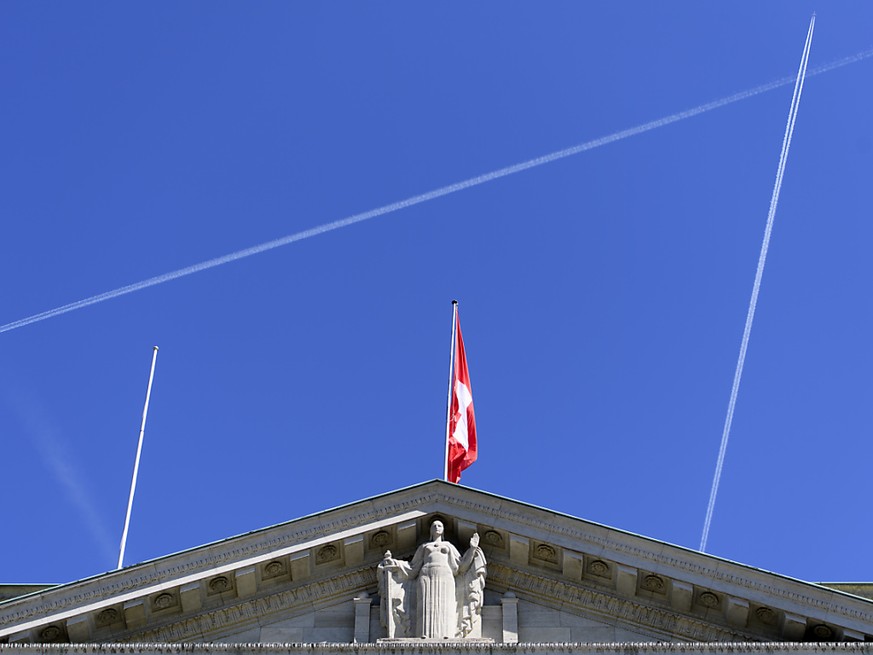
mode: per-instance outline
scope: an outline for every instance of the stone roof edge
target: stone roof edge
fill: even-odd
[[[762,595],[779,597],[822,616],[836,612],[855,622],[870,623],[873,619],[870,599],[775,573],[604,525],[487,492],[453,484],[437,479],[410,486],[152,560],[6,601],[0,604],[0,625],[18,624],[38,615],[46,617],[109,595],[116,597],[128,592],[143,593],[157,590],[156,582],[169,578],[199,577],[262,558],[275,549],[292,550],[310,543],[318,533],[338,536],[345,531],[356,531],[365,525],[389,520],[399,514],[420,515],[447,505],[455,512],[476,519],[484,512],[509,528],[526,526],[532,537],[539,534],[553,543],[575,545],[576,540],[586,544],[593,554],[609,549],[626,564],[655,571],[681,570],[690,582],[706,585],[707,579],[717,579],[738,589],[745,588],[751,601]],[[789,588],[767,583],[765,578],[770,576],[790,582]],[[173,560],[197,553],[197,559],[177,566]],[[843,598],[838,609],[821,594]],[[32,605],[35,596],[39,597],[39,605]],[[660,547],[647,548],[646,543]],[[850,629],[861,629],[849,623]]]
[[[450,485],[442,480],[431,480],[349,503],[272,525],[127,566],[121,569],[107,571],[12,598],[0,602],[0,615],[14,607],[47,593],[57,596],[83,589],[99,588],[100,593],[106,592],[119,593],[129,588],[128,584],[113,581],[135,581],[133,586],[146,586],[150,582],[136,579],[141,577],[159,579],[183,572],[165,567],[175,560],[197,553],[202,553],[202,557],[193,568],[197,570],[210,569],[221,563],[226,563],[238,559],[244,559],[246,554],[232,549],[233,544],[251,544],[242,550],[261,550],[272,545],[279,547],[284,543],[261,543],[258,539],[278,532],[283,536],[277,541],[285,542],[287,537],[293,542],[299,539],[306,541],[306,537],[294,530],[294,526],[302,526],[307,533],[305,526],[309,523],[320,527],[307,532],[316,532],[332,524],[322,524],[318,519],[326,515],[359,510],[354,519],[360,519],[365,515],[372,516],[372,507],[361,513],[362,509],[391,497],[402,497],[419,488],[425,488],[436,483]],[[0,617],[0,626],[5,623]]]
[[[754,574],[761,574],[777,577],[790,582],[817,587],[827,591],[870,602],[869,598],[843,591],[837,587],[841,585],[866,586],[873,588],[873,582],[812,582],[777,572],[747,564],[678,544],[662,540],[576,516],[493,493],[468,487],[458,487],[462,489],[488,496],[497,500],[509,502],[573,521],[587,524],[607,531],[612,534],[618,534],[684,552],[691,557],[707,559],[744,569]],[[446,484],[451,484],[438,480],[432,480]]]
[[[57,584],[21,583],[0,583],[0,602],[4,602],[24,596],[54,588]]]
[[[601,653],[615,653],[620,655],[701,653],[706,654],[745,653],[773,655],[788,654],[845,653],[851,655],[868,655],[873,653],[873,643],[859,642],[659,642],[592,643],[466,643],[459,641],[435,642],[431,640],[411,643],[163,643],[20,644],[10,645],[0,644],[0,653],[24,653],[28,652],[64,655],[115,653],[142,654],[224,653],[241,654],[272,653],[330,655],[356,655],[362,653],[380,653],[422,655],[440,655],[452,653],[538,654],[563,653],[593,655]]]
[[[819,583],[804,580],[665,541],[606,525],[565,513],[468,487],[459,487],[461,493],[453,498],[445,497],[447,501],[461,505],[470,504],[469,499],[462,498],[462,494],[472,492],[549,514],[564,521],[563,526],[552,522],[546,530],[552,533],[550,542],[564,545],[559,537],[568,538],[568,542],[585,543],[591,546],[612,550],[616,554],[624,555],[628,564],[641,567],[647,562],[654,572],[659,572],[658,559],[668,568],[683,571],[690,578],[710,577],[728,584],[786,598],[793,596],[794,600],[806,604],[811,600],[808,594],[813,593],[842,597],[845,602],[858,603],[865,609],[863,620],[867,621],[871,618],[873,599]],[[501,506],[495,513],[514,520],[517,525],[523,525],[536,532],[539,526]],[[782,580],[791,585],[794,593],[768,585],[762,588],[757,581],[770,577]],[[582,535],[573,523],[589,525],[603,531],[603,535]],[[643,551],[636,545],[637,541],[662,547]],[[745,576],[737,577],[732,571],[745,571]]]
[[[838,592],[866,599],[873,600],[873,583],[865,582],[819,582],[818,585],[824,587],[838,591]]]
[[[460,493],[471,493],[487,496],[498,501],[504,501],[575,522],[583,523],[606,531],[612,535],[620,535],[683,552],[691,558],[701,558],[714,561],[717,565],[722,563],[748,571],[750,575],[758,575],[773,576],[789,582],[803,586],[816,587],[823,591],[868,603],[873,602],[873,598],[852,593],[839,588],[844,585],[861,587],[868,586],[873,590],[873,582],[830,582],[826,583],[809,581],[705,552],[688,547],[601,523],[564,512],[555,510],[487,491],[450,483],[440,479],[435,479],[414,485],[365,500],[374,500],[378,498],[433,484],[458,489]],[[709,569],[706,574],[712,574],[713,569]],[[451,497],[445,497],[451,503]]]
[[[54,591],[94,581],[100,578],[121,575],[140,568],[151,567],[168,560],[197,551],[212,549],[222,544],[268,532],[297,523],[302,523],[330,513],[379,500],[385,497],[403,493],[434,483],[451,484],[440,480],[434,479],[350,502],[292,519],[202,544],[164,555],[125,566],[123,568],[105,571],[67,582],[51,585],[45,585]],[[9,603],[41,592],[37,592],[9,599],[0,602],[0,611],[5,603]]]
[[[454,484],[440,479],[432,479],[347,503],[306,515],[165,555],[124,567],[119,570],[112,570],[49,587],[51,592],[62,591],[67,588],[81,585],[151,567],[157,567],[162,563],[184,555],[200,551],[204,552],[217,549],[221,545],[245,539],[256,540],[258,536],[283,528],[287,529],[296,524],[304,525],[308,521],[330,514],[377,502],[392,496],[401,496],[417,489],[434,488],[433,492],[442,495],[449,502],[453,501],[452,494],[445,493],[450,489],[461,495],[470,493],[489,497],[497,501],[507,502],[575,522],[586,524],[611,533],[663,546],[684,553],[693,559],[704,558],[717,563],[723,563],[743,569],[754,575],[765,574],[805,586],[809,585],[828,592],[869,603],[873,600],[826,584],[807,581],[725,558],[604,524],[490,492]],[[0,611],[8,603],[14,603],[50,590],[44,589],[20,596],[0,601]],[[706,567],[709,575],[717,567]],[[868,583],[850,583],[860,585]]]

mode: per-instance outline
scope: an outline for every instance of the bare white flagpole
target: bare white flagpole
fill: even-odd
[[[122,535],[117,569],[122,568],[128,530],[135,490],[142,448],[147,415],[155,368],[158,351],[158,346],[154,346],[148,385],[145,400],[140,431],[129,497],[126,516]]]
[[[451,346],[448,387],[448,393],[446,417],[445,449],[444,466],[444,480],[448,481],[449,434],[451,413],[453,385],[453,372],[455,349],[456,321],[457,321],[458,301],[453,299],[452,303],[453,309],[452,317]]]

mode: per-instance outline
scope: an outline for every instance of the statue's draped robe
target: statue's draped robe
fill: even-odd
[[[416,552],[411,564],[412,571],[419,570],[417,582],[416,623],[416,635],[427,638],[442,638],[455,637],[458,629],[458,609],[455,580],[461,558],[457,549],[451,544],[445,541],[424,543]]]

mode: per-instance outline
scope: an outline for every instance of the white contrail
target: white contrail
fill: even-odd
[[[699,550],[705,550],[722,470],[748,345],[759,293],[786,164],[800,101],[809,56],[815,21],[815,14],[811,19],[792,98],[773,190],[755,278],[736,367],[713,480]]]
[[[96,545],[100,548],[108,567],[115,557],[114,542],[90,494],[87,483],[76,464],[75,458],[57,425],[38,397],[20,388],[20,384],[7,390],[5,383],[0,389],[0,402],[8,395],[10,408],[17,414],[22,427],[22,434],[30,438],[39,452],[50,473],[54,475],[64,500],[79,512],[83,530],[89,532]],[[9,440],[9,448],[21,447],[13,445],[13,440]]]
[[[6,332],[89,306],[241,259],[425,202],[612,143],[710,111],[763,93],[790,84],[795,78],[789,76],[686,110],[571,147],[477,176],[415,196],[254,246],[96,295],[24,318],[0,326],[0,333]],[[809,75],[826,72],[873,56],[873,48],[832,62],[810,71]]]

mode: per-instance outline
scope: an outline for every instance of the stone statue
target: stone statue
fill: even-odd
[[[471,536],[469,549],[462,556],[454,545],[443,539],[444,526],[438,519],[431,524],[430,541],[418,547],[411,562],[395,559],[388,550],[378,568],[382,623],[387,629],[389,638],[416,637],[434,639],[464,638],[474,636],[480,620],[487,563],[480,547],[478,533]]]

